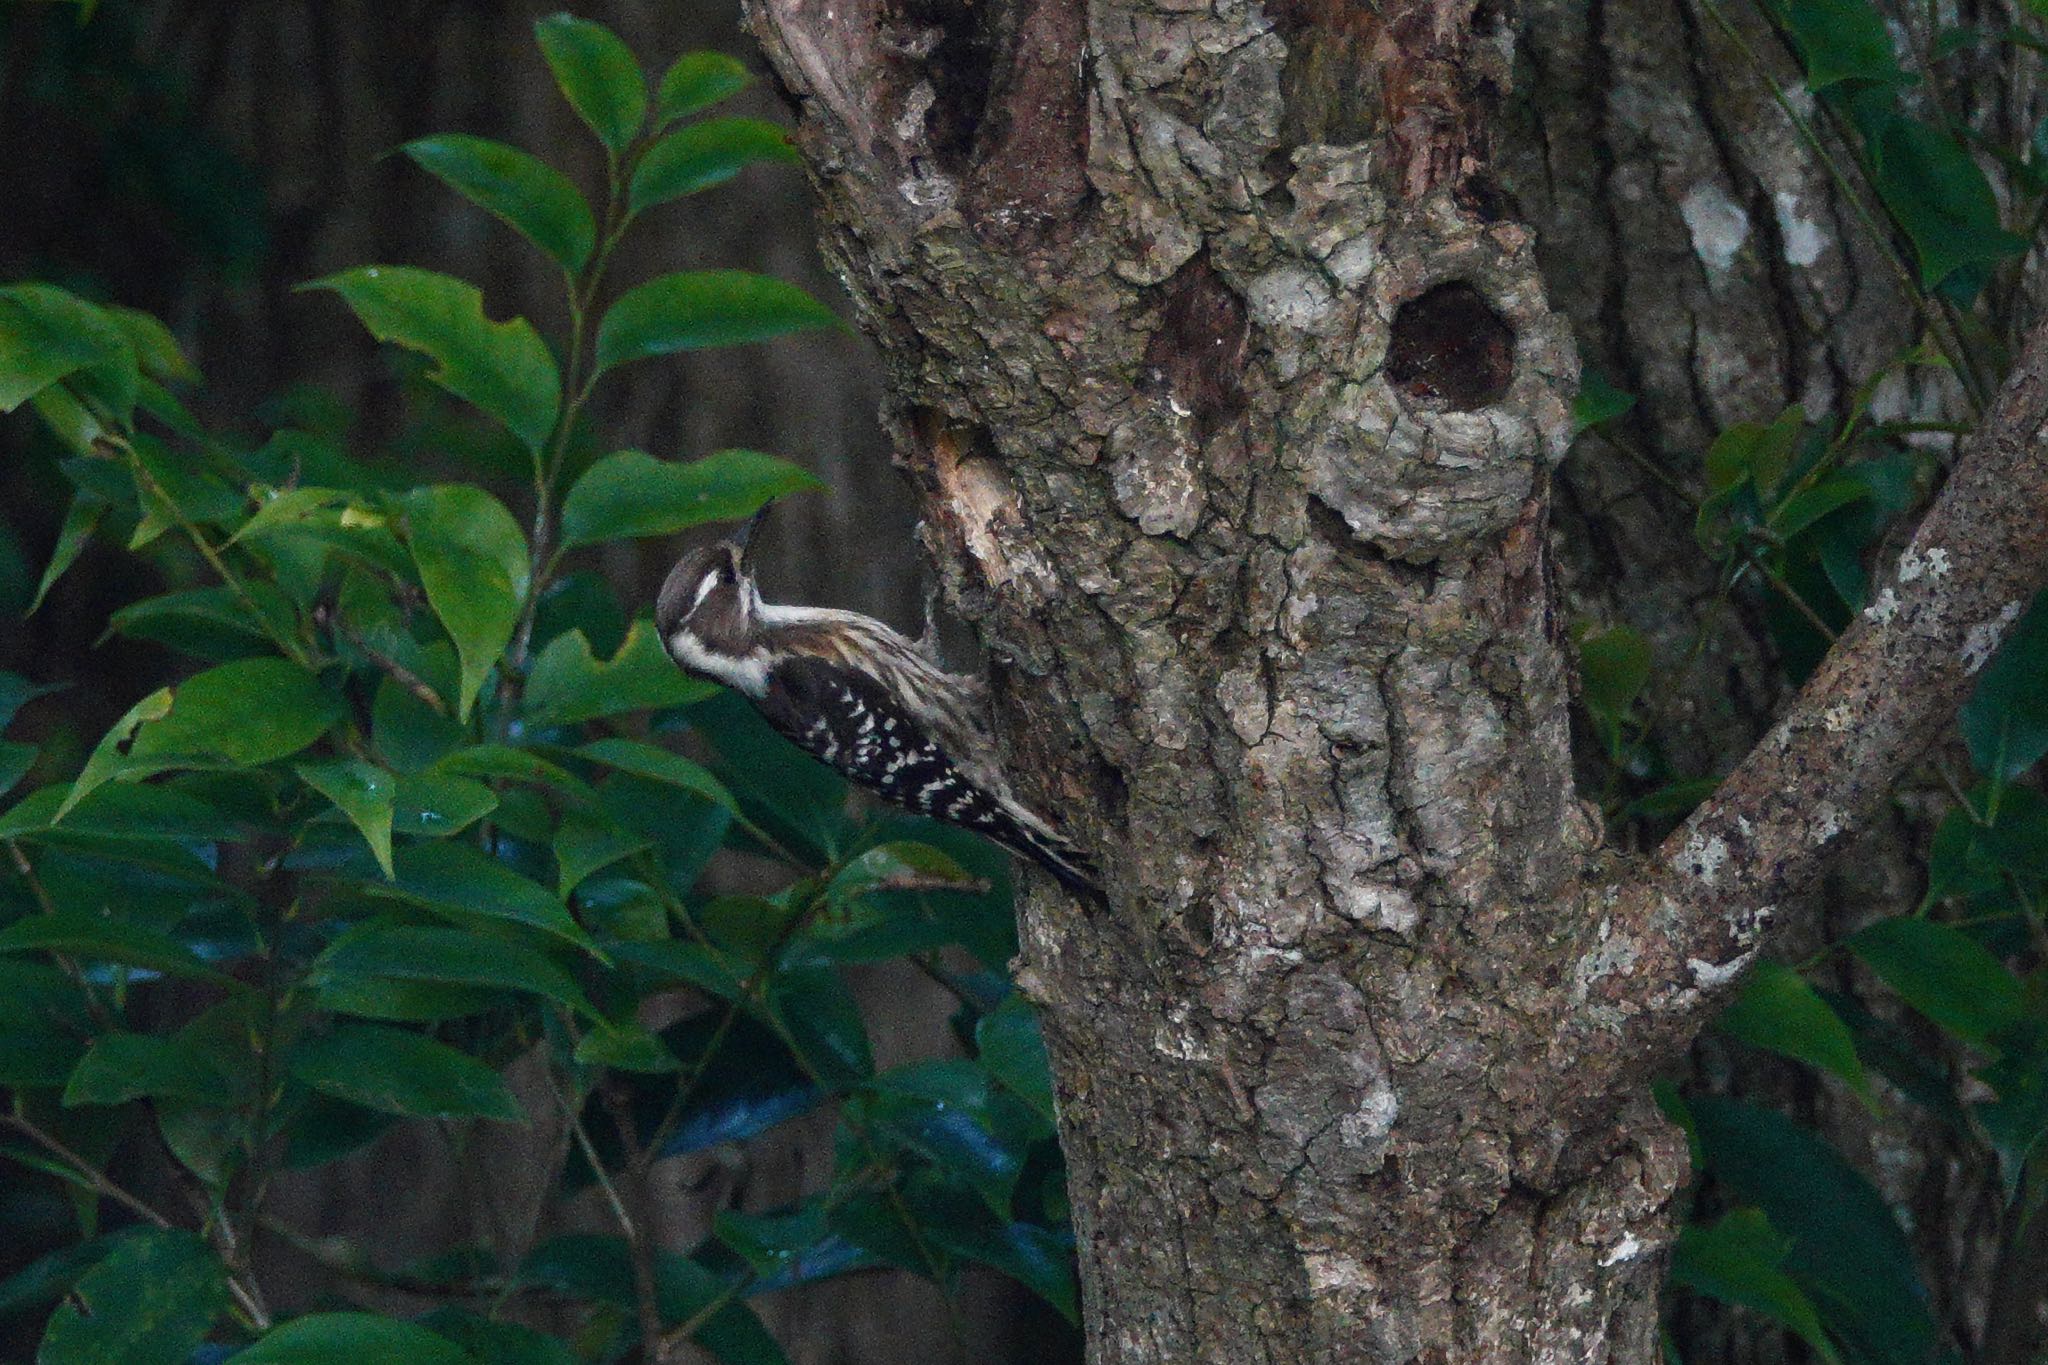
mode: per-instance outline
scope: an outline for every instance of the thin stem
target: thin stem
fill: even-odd
[[[637,1309],[643,1340],[649,1343],[658,1343],[660,1336],[659,1306],[652,1271],[652,1252],[644,1241],[645,1233],[637,1223],[595,1147],[583,1122],[579,1105],[573,1104],[556,1079],[551,1065],[547,1070],[548,1085],[572,1131],[577,1144],[602,1191],[628,1247],[633,1268]]]
[[[616,1087],[600,1087],[600,1093],[623,1148],[627,1151],[626,1173],[634,1216],[632,1226],[640,1229],[637,1236],[628,1230],[628,1252],[634,1280],[636,1306],[645,1365],[659,1365],[664,1354],[661,1315],[655,1272],[656,1248],[650,1226],[652,1222],[648,1182],[649,1148],[637,1143],[629,1101]]]
[[[68,954],[53,951],[53,957],[62,971],[79,989],[94,1022],[103,1029],[112,1029],[114,1021],[110,1012],[93,989],[75,959]],[[7,848],[18,873],[28,886],[42,912],[53,917],[58,913],[56,906],[30,861],[15,839],[7,839]]]
[[[98,1167],[24,1115],[0,1112],[0,1124],[14,1129],[38,1144],[73,1170],[86,1185],[97,1193],[115,1202],[158,1229],[172,1229],[176,1224],[148,1204],[112,1181]],[[238,1276],[229,1275],[229,1288],[238,1306],[257,1331],[267,1330],[269,1315],[259,1295]]]
[[[170,511],[176,524],[213,571],[233,593],[257,625],[289,659],[303,667],[312,667],[312,661],[300,642],[278,630],[258,605],[246,585],[143,462],[131,444],[118,435],[104,434],[98,439],[124,454],[136,477],[153,497]]]
[[[608,154],[607,171],[608,194],[599,240],[579,274],[567,279],[570,331],[562,388],[567,397],[547,444],[533,456],[535,503],[529,544],[529,583],[508,651],[500,690],[501,700],[509,701],[526,669],[540,598],[560,563],[561,549],[555,545],[555,492],[577,422],[594,391],[599,375],[588,354],[589,319],[612,252],[620,241],[628,221],[624,179],[615,157]],[[510,706],[505,706],[499,721],[501,734],[510,721]],[[640,152],[637,145],[627,168]]]
[[[1838,639],[1838,633],[1777,570],[1759,560],[1752,560],[1752,565],[1759,570],[1768,583],[1780,593],[1822,637],[1832,644]]]
[[[1635,464],[1647,475],[1687,505],[1696,508],[1700,505],[1700,497],[1633,444],[1616,437],[1602,427],[1596,427],[1592,430],[1612,448]]]

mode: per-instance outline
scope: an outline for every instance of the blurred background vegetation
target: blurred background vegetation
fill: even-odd
[[[522,312],[551,336],[565,323],[559,272],[506,226],[453,195],[395,150],[413,138],[458,129],[535,149],[588,189],[602,182],[604,154],[554,88],[533,44],[533,22],[559,4],[480,0],[101,0],[85,22],[74,5],[0,1],[0,139],[7,181],[0,221],[0,281],[35,279],[151,312],[172,327],[207,383],[187,396],[201,424],[254,441],[281,424],[346,433],[349,448],[406,484],[474,478],[517,489],[525,455],[423,380],[424,359],[378,344],[330,295],[293,292],[299,283],[370,261],[407,261],[481,283],[493,317]],[[758,557],[771,595],[864,610],[914,629],[924,605],[910,507],[875,419],[880,380],[868,348],[851,332],[830,330],[738,352],[708,351],[626,371],[598,394],[589,418],[610,448],[639,448],[671,460],[731,446],[773,451],[817,473],[828,490],[789,501]],[[56,444],[38,422],[0,421],[0,670],[70,685],[25,707],[11,733],[43,747],[33,782],[72,775],[102,732],[140,696],[190,668],[173,649],[107,630],[116,609],[175,583],[115,542],[91,545],[33,616],[24,616],[71,499]],[[1078,1356],[1074,1335],[1057,1314],[998,1274],[969,1269],[952,1306],[928,1280],[885,1271],[764,1298],[760,1314],[796,1361],[1053,1360]],[[488,1133],[457,1156],[429,1125],[397,1128],[355,1158],[283,1181],[274,1196],[279,1216],[314,1235],[373,1244],[385,1266],[461,1245],[475,1191],[532,1166],[539,1135]],[[615,273],[632,279],[689,268],[743,267],[795,281],[837,306],[840,291],[819,260],[801,171],[779,165],[650,218],[622,247]],[[818,1187],[833,1169],[833,1114],[822,1111],[660,1166],[664,1244],[693,1247],[721,1208],[775,1209]],[[849,968],[880,1066],[962,1051],[950,1019],[959,1001],[906,961]],[[684,49],[723,50],[759,69],[730,0],[577,4],[576,11],[610,26],[653,68]],[[15,1173],[0,1179],[1,1277],[77,1235],[61,1186]],[[645,609],[673,557],[672,542],[622,540],[592,554],[627,610]],[[313,1258],[279,1246],[267,1258],[282,1303],[309,1305],[346,1281]],[[0,1315],[0,1359],[31,1359],[48,1301]],[[781,119],[772,90],[756,83],[720,111]],[[569,1226],[609,1226],[594,1189],[565,1211]],[[431,1305],[389,1290],[369,1296],[400,1314]],[[125,1173],[149,1185],[164,1178],[131,1156]]]

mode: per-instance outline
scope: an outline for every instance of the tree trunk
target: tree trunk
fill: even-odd
[[[1810,693],[1716,799],[1647,861],[1608,854],[1571,784],[1567,671],[1550,562],[1551,475],[1568,442],[1577,362],[1566,324],[1550,308],[1531,235],[1494,179],[1489,128],[1515,46],[1506,6],[1462,0],[1190,6],[1110,0],[890,6],[879,0],[754,0],[751,21],[801,114],[801,136],[824,198],[827,243],[890,367],[887,417],[925,504],[927,544],[994,655],[996,694],[1024,786],[1099,851],[1110,878],[1107,908],[1041,893],[1026,904],[1020,984],[1042,1006],[1062,1100],[1092,1360],[1119,1361],[1649,1361],[1683,1144],[1645,1102],[1647,1075],[1679,1055],[1746,966],[1782,903],[1814,882],[1827,844],[1855,826],[1964,684],[1966,645],[2038,571],[1989,572],[1957,601],[1898,584],[1910,623],[1859,625]],[[1992,439],[1977,480],[1922,532],[1974,548],[2032,534],[1986,510],[1999,477],[2039,488]],[[2022,432],[2047,402],[2038,352],[1996,428]],[[1728,236],[1704,201],[1681,214],[1709,267]],[[1779,375],[1828,358],[1787,323]],[[1851,702],[1852,724],[1818,721],[1829,699]],[[1882,696],[1883,677],[1926,697]]]
[[[798,98],[840,260],[892,366],[892,414],[956,599],[1002,656],[998,690],[1025,769],[1112,868],[1112,912],[1039,897],[1027,911],[1024,986],[1045,1008],[1059,1077],[1094,1357],[1109,1360],[1648,1359],[1668,1201],[1682,1174],[1681,1146],[1644,1104],[1615,1105],[1602,1077],[1572,1106],[1546,1042],[1573,928],[1553,911],[1595,844],[1594,826],[1571,795],[1565,663],[1551,601],[1546,523],[1550,472],[1566,446],[1577,365],[1565,328],[1547,307],[1527,229],[1506,219],[1482,142],[1489,95],[1505,86],[1506,32],[1468,5],[1265,17],[1252,5],[1201,13],[1041,2],[975,21],[895,21],[863,5],[779,2],[756,11],[771,57]]]

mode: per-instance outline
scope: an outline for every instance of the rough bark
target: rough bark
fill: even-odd
[[[1767,903],[1813,881],[1818,813],[1778,799],[1773,783],[1804,759],[1800,792],[1839,790],[1835,835],[1853,826],[1956,690],[2024,573],[1866,623],[1790,723],[1658,862],[1605,856],[1573,790],[1546,518],[1577,365],[1530,244],[1490,179],[1487,127],[1513,41],[1503,7],[1444,0],[1367,7],[1025,0],[984,10],[863,0],[755,0],[753,22],[797,106],[826,207],[828,243],[892,369],[891,416],[954,599],[991,642],[1017,766],[1101,853],[1112,887],[1107,911],[1040,896],[1027,906],[1021,982],[1046,1010],[1072,1175],[1091,1353],[1101,1361],[1650,1361],[1656,1289],[1683,1149],[1639,1099],[1649,1070],[1674,1058],[1755,951]],[[2031,380],[1987,427],[1986,448],[2023,468],[2042,417]],[[1946,505],[1990,545],[2024,528],[1980,524],[1961,478]],[[1862,686],[1885,659],[1917,669],[1888,700]],[[1921,548],[1964,544],[1950,525]]]

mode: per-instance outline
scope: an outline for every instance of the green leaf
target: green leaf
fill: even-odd
[[[197,382],[201,377],[200,372],[183,352],[171,330],[155,316],[141,310],[117,305],[107,305],[100,311],[120,330],[135,353],[142,372],[162,382]]]
[[[168,714],[172,705],[172,689],[163,688],[147,696],[130,708],[105,735],[88,758],[75,782],[52,818],[52,823],[62,819],[64,815],[98,787],[130,767],[128,749],[143,726]]]
[[[1824,1362],[1839,1362],[1840,1358],[1826,1335],[1813,1304],[1795,1282],[1779,1268],[1794,1244],[1771,1227],[1768,1217],[1760,1209],[1742,1209],[1729,1213],[1712,1226],[1690,1225],[1682,1231],[1674,1251],[1670,1274],[1674,1281],[1717,1300],[1757,1311],[1799,1335]]]
[[[81,490],[74,498],[67,512],[49,562],[39,582],[26,614],[32,614],[39,609],[49,591],[76,560],[107,510],[107,502]]]
[[[511,640],[529,584],[530,566],[525,538],[516,521],[498,500],[474,485],[441,485],[413,490],[403,500],[407,537],[429,601],[455,645],[462,666],[457,715],[465,723],[484,682]]]
[[[1051,1069],[1035,1012],[1021,994],[1013,991],[998,1007],[977,1022],[975,1033],[979,1062],[993,1076],[1051,1126],[1056,1122]]]
[[[683,674],[668,657],[650,620],[635,620],[617,654],[605,663],[597,661],[580,630],[573,630],[552,640],[533,663],[524,694],[527,721],[537,727],[555,727],[637,710],[685,705],[701,700],[717,689],[713,685]]]
[[[284,1159],[287,1170],[306,1170],[350,1156],[395,1127],[398,1121],[394,1116],[296,1087],[293,1093],[304,1098],[294,1112],[296,1120],[290,1129]]]
[[[2002,871],[2009,871],[2031,878],[2048,878],[2048,798],[2029,787],[2014,787],[2004,791],[1997,801],[1995,818],[1988,827],[1973,825],[1973,834],[1981,855]]]
[[[0,1087],[62,1087],[84,1053],[80,1038],[88,1034],[93,1024],[81,988],[56,968],[41,962],[0,957]]]
[[[1786,13],[1788,26],[1808,72],[1808,88],[1817,92],[1842,81],[1852,79],[1891,81],[1901,77],[1889,32],[1881,15],[1865,0],[1790,0]]]
[[[1975,1072],[1977,1078],[1995,1089],[1996,1100],[1972,1105],[1975,1116],[1996,1149],[2008,1201],[2018,1195],[2031,1158],[2048,1132],[2048,1021],[2035,1017],[2001,1034],[1996,1041],[2001,1055],[1996,1062]]]
[[[537,454],[552,433],[560,401],[560,379],[553,357],[533,327],[523,317],[496,324],[485,317],[481,292],[467,282],[415,267],[369,266],[335,274],[299,287],[337,291],[375,338],[427,354],[435,362],[426,377],[495,418]]]
[[[696,349],[758,342],[801,330],[837,324],[833,313],[796,286],[763,275],[727,270],[677,273],[663,276],[630,290],[612,305],[599,327],[595,352],[599,372],[626,362]]]
[[[1884,1200],[1833,1148],[1781,1115],[1710,1095],[1693,1098],[1689,1111],[1707,1168],[1735,1200],[1762,1208],[1772,1227],[1793,1241],[1783,1269],[1813,1303],[1831,1334],[1849,1348],[1849,1357],[1879,1365],[1922,1365],[1934,1358],[1937,1333],[1907,1240]]]
[[[1781,539],[1790,540],[1836,510],[1872,497],[1872,489],[1865,481],[1851,477],[1835,477],[1791,496],[1770,513],[1767,524]]]
[[[474,1359],[487,1365],[578,1365],[577,1359],[561,1341],[515,1323],[495,1321],[455,1307],[443,1306],[423,1319],[423,1324],[468,1352]]]
[[[597,804],[597,793],[588,784],[565,768],[533,751],[497,744],[483,744],[464,748],[441,759],[436,771],[460,774],[495,781],[522,783],[544,789],[573,806],[589,809]]]
[[[1921,284],[1930,289],[1958,270],[1973,266],[1988,266],[2026,251],[2027,240],[2001,227],[1997,201],[1990,184],[1968,151],[1946,132],[1911,119],[1890,116],[1870,141],[1873,177],[1880,197],[1912,243],[1919,261]]]
[[[404,774],[397,780],[393,824],[396,831],[423,838],[447,838],[460,833],[497,809],[499,797],[489,786],[469,778],[436,771]]]
[[[713,695],[690,710],[691,728],[714,742],[720,758],[713,771],[742,804],[742,809],[782,846],[801,858],[819,864],[831,861],[850,832],[846,809],[848,787],[838,772],[805,754],[773,730],[745,698],[719,688]]]
[[[974,1196],[955,1183],[925,1172],[907,1182],[902,1194],[925,1238],[942,1251],[986,1263],[1019,1281],[1057,1309],[1069,1323],[1078,1323],[1079,1311],[1071,1239],[1042,1227],[1009,1220],[976,1203]]]
[[[1573,436],[1622,417],[1632,410],[1637,401],[1636,395],[1624,391],[1612,384],[1603,371],[1589,365],[1582,367],[1580,388],[1573,405]]]
[[[1961,714],[1961,726],[1973,760],[1979,771],[1997,781],[2015,780],[2048,753],[2048,592],[2037,597],[1982,673]]]
[[[661,1039],[668,1052],[694,1071],[696,1082],[682,1098],[680,1110],[658,1152],[664,1158],[743,1141],[818,1107],[826,1093],[809,1077],[785,1044],[769,1029],[744,1015],[735,1018],[720,1041],[718,1017],[708,1012],[663,1029]],[[648,1099],[642,1127],[642,1139],[651,1141],[658,1121],[676,1096],[675,1082],[655,1083],[641,1089]]]
[[[371,729],[373,750],[384,763],[402,776],[412,775],[456,751],[469,740],[466,728],[445,712],[445,705],[435,693],[436,705],[429,705],[420,695],[388,675],[379,682],[372,706]],[[451,677],[459,673],[453,648],[437,640],[428,653],[438,653]],[[401,787],[398,800],[405,802],[408,793]]]
[[[616,737],[610,737],[584,745],[576,751],[579,756],[625,772],[691,792],[737,814],[737,804],[725,787],[703,766],[681,755],[640,742]]]
[[[1872,1099],[1869,1083],[1848,1028],[1798,973],[1778,962],[1760,962],[1747,978],[1741,996],[1719,1017],[1719,1027],[1744,1042],[1798,1060],[1837,1076],[1869,1104]]]
[[[395,1365],[479,1365],[479,1361],[452,1342],[416,1324],[359,1312],[312,1314],[275,1328],[255,1344],[233,1355],[234,1365],[369,1365],[370,1361]]]
[[[691,985],[728,1002],[738,1003],[745,998],[747,983],[747,964],[734,960],[718,949],[703,944],[670,940],[645,942],[621,942],[608,945],[609,954],[621,963],[653,973],[658,980]]]
[[[0,1283],[0,1318],[12,1318],[26,1310],[60,1298],[80,1276],[106,1257],[123,1238],[115,1236],[100,1236],[62,1247],[39,1258]]]
[[[38,684],[16,673],[0,671],[0,732],[12,723],[21,706],[41,696],[62,690],[64,684]]]
[[[801,160],[787,129],[759,119],[734,117],[698,122],[666,135],[649,150],[634,173],[629,190],[630,211],[635,213],[726,182],[750,165],[766,162],[793,163]]]
[[[1917,1011],[1966,1041],[1983,1046],[1995,1034],[2018,1023],[2024,1014],[2020,983],[1990,952],[1960,931],[1924,918],[1893,918],[1872,925],[1849,938],[1844,944]]]
[[[20,920],[0,931],[0,953],[35,950],[63,953],[90,961],[105,962],[225,985],[236,983],[211,968],[182,943],[159,931],[113,918],[108,914],[66,908],[55,914],[38,915]]]
[[[663,461],[637,451],[617,452],[594,463],[572,487],[562,508],[561,532],[565,548],[621,538],[663,536],[709,522],[744,518],[778,497],[825,487],[814,476],[789,462],[752,450],[728,449],[688,463]]]
[[[1586,633],[1579,641],[1580,668],[1583,698],[1588,708],[1600,716],[1617,717],[1624,713],[1649,682],[1652,664],[1650,643],[1637,631],[1623,624]]]
[[[310,1088],[373,1109],[410,1118],[487,1118],[523,1124],[525,1116],[499,1074],[471,1056],[419,1034],[376,1024],[352,1022],[339,1025],[331,1034],[302,1042],[289,1063],[292,1076]]]
[[[658,120],[664,126],[723,100],[745,88],[752,79],[742,63],[726,54],[709,51],[683,53],[670,67],[661,80],[658,101]]]
[[[73,1287],[70,1298],[52,1316],[37,1354],[42,1365],[184,1365],[228,1303],[227,1282],[218,1258],[197,1234],[181,1229],[148,1229],[129,1234]]]
[[[557,170],[520,149],[490,139],[461,135],[441,135],[408,142],[402,150],[417,164],[521,233],[570,273],[578,272],[589,258],[595,242],[595,224],[590,209],[572,182]]]
[[[1010,1220],[1012,1195],[1034,1141],[1050,1135],[1023,1102],[991,1086],[988,1072],[970,1061],[937,1059],[899,1067],[876,1077],[856,1101],[872,1130],[911,1149],[978,1194],[990,1211],[1006,1223]]]
[[[33,766],[41,752],[34,745],[9,741],[0,741],[0,795],[14,788]]]
[[[558,869],[558,893],[566,898],[587,878],[599,869],[652,847],[652,841],[607,822],[571,814],[562,818],[551,843]]]
[[[320,956],[309,975],[316,985],[324,985],[346,978],[421,981],[525,992],[558,1002],[587,1017],[598,1013],[570,975],[542,953],[523,944],[479,931],[420,926],[366,927],[339,940]]]
[[[579,1063],[647,1074],[661,1074],[677,1071],[681,1064],[654,1034],[636,1025],[601,1022],[578,1042],[572,1056]]]
[[[129,347],[119,327],[99,308],[63,290],[49,285],[29,283],[0,287],[0,413],[11,412],[46,387],[79,370],[118,358]]]
[[[390,888],[371,885],[364,889],[383,894],[393,894],[460,922],[472,918],[505,921],[539,929],[581,947],[589,947],[589,936],[576,924],[562,900],[471,845],[450,841],[413,845],[399,849],[395,857],[396,881]]]
[[[877,1266],[881,1263],[828,1227],[826,1195],[812,1196],[791,1212],[760,1214],[724,1209],[714,1217],[714,1236],[747,1263],[756,1278],[753,1293],[771,1292]]]
[[[299,777],[338,808],[363,835],[387,880],[393,877],[392,846],[394,799],[398,783],[390,773],[362,759],[346,759],[323,763],[297,765],[294,770]]]
[[[223,586],[186,590],[143,599],[118,610],[109,618],[109,627],[129,637],[154,641],[189,654],[212,659],[235,659],[275,651],[264,628],[267,621],[287,635],[296,634],[297,621],[291,604],[272,584],[258,580],[245,584],[243,590],[259,602],[263,617],[253,616],[236,590]]]
[[[811,933],[818,939],[833,940],[849,938],[883,923],[899,913],[897,900],[889,893],[904,892],[926,893],[948,891],[974,892],[987,889],[985,884],[943,851],[919,842],[900,840],[877,845],[846,863],[825,889],[828,909],[814,919]]]
[[[793,1043],[809,1074],[828,1089],[839,1090],[858,1085],[873,1074],[873,1056],[860,1010],[837,973],[828,968],[786,968],[775,973],[770,983],[768,1007]]]
[[[1720,432],[1706,454],[1706,472],[1710,491],[1721,494],[1748,481],[1763,495],[1774,493],[1789,467],[1806,422],[1802,407],[1788,407],[1770,426],[1752,422],[1736,423]]]
[[[646,82],[630,50],[613,32],[599,24],[559,12],[536,22],[536,36],[558,85],[574,109],[614,154],[624,151],[638,133],[647,113]]]
[[[480,1014],[506,1003],[501,994],[484,988],[431,981],[340,974],[319,982],[316,999],[320,1008],[335,1014],[398,1023],[436,1024]],[[303,1153],[309,1146],[328,1147],[325,1137],[295,1135],[293,1140]],[[352,1140],[334,1152],[340,1155],[353,1148]]]
[[[68,1080],[63,1097],[64,1105],[116,1105],[144,1096],[183,1099],[198,1102],[220,1101],[228,1092],[224,1080],[199,1049],[177,1039],[116,1031],[95,1039]]]
[[[563,1293],[631,1308],[637,1301],[630,1251],[622,1237],[571,1233],[551,1239],[534,1250],[521,1268],[522,1279]],[[750,1308],[732,1301],[712,1313],[691,1338],[726,1365],[787,1365],[787,1359]],[[671,1252],[657,1251],[654,1262],[657,1313],[665,1327],[693,1320],[727,1295],[728,1283],[693,1261]]]
[[[152,761],[198,757],[216,759],[238,766],[258,765],[299,752],[322,736],[343,714],[342,701],[305,668],[278,658],[253,658],[220,665],[187,679],[172,690],[167,710],[138,729],[129,751],[130,759]]]

